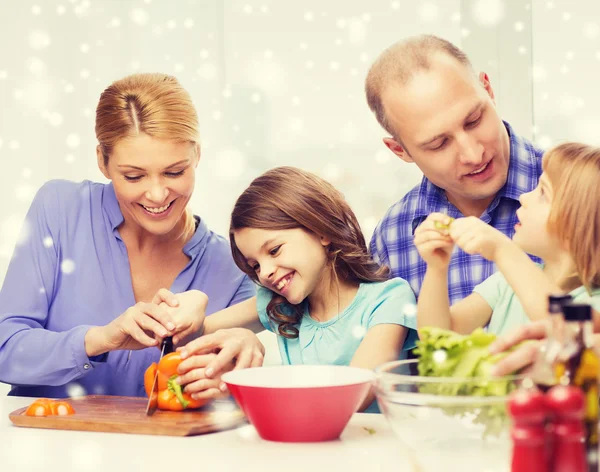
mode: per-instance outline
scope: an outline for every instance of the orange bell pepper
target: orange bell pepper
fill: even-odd
[[[60,400],[53,400],[45,398],[41,398],[34,401],[26,410],[25,415],[30,416],[53,416],[51,415],[61,416],[74,414],[75,412],[72,406],[69,402]]]
[[[179,352],[173,352],[163,356],[159,363],[152,363],[147,369],[144,375],[144,385],[146,393],[148,397],[157,395],[158,408],[162,410],[181,411],[187,409],[195,409],[204,406],[208,401],[208,399],[203,399],[197,400],[192,398],[190,394],[183,392],[182,387],[174,381],[178,376],[177,369],[182,360]],[[157,371],[158,371],[157,388],[158,394],[152,392],[152,384]]]

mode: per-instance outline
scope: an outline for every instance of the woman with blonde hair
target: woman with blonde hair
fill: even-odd
[[[100,170],[111,183],[48,181],[37,193],[26,216],[23,244],[16,248],[0,292],[0,381],[11,384],[10,396],[65,397],[71,392],[134,396],[144,396],[143,375],[145,369],[158,358],[161,339],[171,335],[175,344],[181,344],[198,333],[205,312],[211,313],[252,297],[255,291],[252,281],[234,265],[226,239],[212,232],[201,218],[194,216],[188,206],[195,185],[195,173],[200,157],[198,117],[190,96],[175,78],[162,74],[135,74],[116,81],[101,94],[96,113],[97,159]],[[260,359],[265,349],[249,331],[244,347]]]
[[[418,304],[418,327],[435,326],[468,334],[478,327],[487,326],[489,331],[498,334],[506,333],[514,327],[547,317],[547,299],[550,294],[569,293],[575,301],[590,303],[596,310],[600,309],[600,149],[579,143],[565,143],[551,149],[543,155],[543,173],[535,190],[520,197],[521,207],[517,212],[519,222],[512,240],[477,218],[470,217],[450,221],[446,215],[432,213],[415,231],[415,244],[428,266]],[[476,254],[495,263],[499,271],[474,288],[471,295],[450,307],[447,294],[448,261],[455,245],[468,254]],[[532,262],[527,253],[537,256],[544,261],[542,267]]]

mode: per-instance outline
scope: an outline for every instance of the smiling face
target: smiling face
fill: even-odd
[[[181,223],[187,205],[193,192],[195,183],[195,171],[199,158],[199,150],[197,145],[187,142],[175,142],[157,139],[143,133],[137,136],[121,140],[115,145],[106,165],[100,151],[98,149],[98,164],[104,175],[113,182],[115,193],[125,220],[125,225],[141,229],[149,233],[159,236],[167,235]]]
[[[517,215],[519,222],[515,228],[516,231],[513,237],[513,241],[524,251],[544,259],[556,253],[560,246],[556,238],[549,234],[547,227],[553,198],[553,191],[551,183],[547,175],[543,173],[536,188],[531,192],[520,195],[521,207],[517,211]]]
[[[235,244],[257,276],[260,283],[265,287],[285,297],[290,304],[298,304],[314,292],[317,287],[329,273],[329,268],[326,250],[329,241],[303,229],[269,230],[250,228],[244,228],[233,232]]]
[[[401,143],[391,138],[385,139],[385,144],[404,161],[416,163],[426,177],[435,185],[445,190],[449,200],[465,214],[484,209],[507,180],[510,150],[508,133],[496,111],[493,91],[485,74],[478,81],[471,70],[449,56],[437,52],[431,59],[431,68],[419,71],[403,86],[391,85],[382,92],[382,100],[389,125]]]

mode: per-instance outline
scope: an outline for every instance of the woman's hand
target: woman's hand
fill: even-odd
[[[197,338],[186,345],[177,349],[185,360],[179,365],[180,383],[186,386],[186,391],[196,393],[207,388],[212,389],[216,384],[220,393],[226,391],[226,386],[220,382],[220,376],[224,372],[234,369],[262,366],[265,350],[261,342],[252,331],[242,328],[221,329],[214,333]],[[207,382],[210,380],[219,381],[218,383]],[[214,390],[211,395],[217,394]]]
[[[452,224],[452,218],[442,213],[432,213],[415,229],[414,243],[420,255],[427,264],[428,267],[439,269],[446,270],[449,264],[454,243],[448,234],[448,229],[451,222]]]
[[[171,334],[173,337],[173,343],[176,345],[186,338],[202,329],[205,317],[205,313],[208,302],[208,296],[204,293],[198,290],[190,290],[175,295],[166,289],[161,289],[154,297],[153,302],[167,310],[174,319],[175,328]]]
[[[125,312],[105,326],[90,328],[85,337],[85,348],[88,356],[93,356],[116,350],[136,350],[158,345],[160,339],[173,334],[176,328],[175,318],[168,312],[167,305],[159,306],[154,303],[146,303],[140,302],[129,308]],[[169,303],[175,303],[171,298]]]
[[[545,338],[546,334],[547,324],[546,320],[541,320],[525,325],[521,326],[503,336],[498,337],[489,347],[490,353],[494,354],[505,351],[525,340],[532,340],[509,354],[497,363],[492,372],[496,376],[510,375],[533,364],[537,357],[540,350],[541,340]]]
[[[465,252],[469,254],[477,254],[491,261],[495,261],[499,248],[505,244],[513,244],[511,240],[505,235],[476,217],[467,217],[454,220],[449,229],[449,234],[453,241]]]

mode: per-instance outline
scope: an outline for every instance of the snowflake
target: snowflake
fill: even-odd
[[[28,59],[28,67],[30,72],[37,75],[42,74],[45,70],[46,67],[44,62],[40,59],[35,57]]]
[[[77,134],[73,133],[72,133],[67,136],[66,143],[68,147],[73,149],[78,147],[80,144],[80,138]]]
[[[89,52],[90,48],[89,44],[85,43],[82,43],[80,46],[80,50],[82,53],[86,53]]]
[[[404,316],[409,317],[416,317],[417,315],[417,305],[412,303],[408,304],[405,304],[403,308],[403,312]]]
[[[32,32],[29,36],[29,43],[32,49],[39,50],[47,48],[51,43],[50,37],[47,32],[42,31],[38,30]]]
[[[356,325],[352,330],[352,334],[355,338],[360,339],[362,339],[365,335],[367,331],[366,328],[360,325]]]
[[[313,13],[309,11],[304,14],[304,19],[309,22],[314,20],[314,15]]]
[[[44,247],[49,248],[53,247],[54,242],[51,236],[47,236],[43,239],[43,243]]]
[[[73,260],[69,259],[64,259],[61,263],[61,269],[62,273],[66,274],[70,274],[74,272],[75,270],[75,263]]]
[[[600,28],[597,23],[593,22],[586,22],[583,27],[583,34],[586,38],[591,40],[597,38],[600,32]]]
[[[418,15],[422,22],[434,22],[438,19],[439,15],[439,7],[435,3],[429,2],[424,2],[418,9]]]
[[[364,22],[358,19],[352,19],[348,24],[348,39],[351,44],[359,44],[364,42],[366,38],[367,32]]]
[[[188,29],[192,28],[194,25],[194,21],[192,18],[188,18],[184,20],[184,24],[183,22],[185,28]]]
[[[261,95],[258,93],[253,93],[250,98],[252,102],[256,104],[261,102]]]
[[[144,25],[148,23],[149,18],[149,14],[144,10],[140,8],[134,8],[136,9],[132,9],[130,13],[130,17],[133,22],[134,23],[138,25]]]
[[[491,27],[495,26],[501,22],[504,16],[504,2],[501,0],[476,0],[473,4],[471,13],[475,21],[482,26],[487,27]]]

